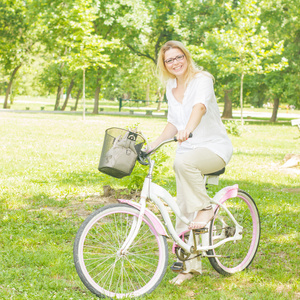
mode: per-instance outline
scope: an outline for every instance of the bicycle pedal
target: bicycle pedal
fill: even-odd
[[[170,267],[172,271],[178,273],[184,270],[183,265],[183,263],[181,262],[174,262],[171,267]]]
[[[203,234],[208,233],[208,228],[204,227],[205,228],[196,229],[194,230],[195,234]]]

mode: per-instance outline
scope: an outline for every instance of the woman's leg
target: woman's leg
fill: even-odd
[[[218,171],[224,167],[225,167],[225,163],[222,158],[221,158],[213,152],[206,148],[197,148],[183,154],[177,154],[174,163],[174,168],[176,176],[177,192],[177,203],[182,213],[191,221],[193,221],[197,215],[197,211],[204,209],[210,205],[210,199],[207,194],[204,179],[204,175],[210,173]],[[186,262],[186,271],[183,273],[196,272],[201,272],[201,262],[196,259],[191,260]],[[184,231],[188,230],[188,226],[177,217],[176,224],[176,232],[179,234]]]
[[[210,173],[217,171],[226,166],[224,160],[207,148],[197,148],[183,154],[177,154],[174,163],[174,168],[176,177],[177,191],[177,202],[182,212],[189,220],[193,220],[195,212],[204,209],[210,205],[210,199],[207,193],[204,181],[204,175]],[[187,229],[187,225],[178,224],[178,231],[179,233]]]

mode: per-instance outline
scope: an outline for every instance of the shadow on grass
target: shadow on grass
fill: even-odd
[[[241,275],[243,280],[238,281],[241,286],[239,293],[243,294],[245,287],[252,291],[257,290],[257,281],[264,285],[270,282],[270,291],[275,292],[278,283],[291,285],[295,284],[298,272],[298,268],[299,226],[298,220],[299,210],[297,199],[297,195],[278,191],[276,184],[255,183],[242,180],[235,181],[221,178],[219,186],[210,186],[209,191],[214,193],[226,186],[237,184],[254,198],[259,210],[261,219],[261,239],[257,254],[249,269],[250,273],[246,276],[237,274],[228,279],[220,276],[210,268],[196,281],[192,280],[190,284],[200,286],[212,285],[219,290],[210,293],[216,298],[225,296],[220,288],[226,282],[231,286]],[[78,221],[78,217],[65,218],[44,210],[38,211],[21,209],[23,210],[11,210],[7,218],[2,220],[2,243],[8,247],[17,247],[17,252],[11,253],[15,261],[6,263],[6,267],[17,263],[19,268],[31,267],[44,268],[52,276],[53,270],[62,277],[67,278],[58,266],[62,261],[64,266],[74,277],[75,271],[72,264],[71,247],[77,228],[73,225]],[[122,181],[97,173],[72,173],[60,174],[55,183],[62,187],[92,185],[98,192],[100,184],[116,184],[121,185]],[[34,206],[53,206],[67,208],[69,203],[67,198],[54,198],[46,193],[41,193],[26,199]],[[163,282],[148,298],[159,299],[161,293],[166,294],[165,288],[174,291],[174,286],[170,286],[165,278]],[[175,181],[173,177],[164,178],[167,188],[175,189]],[[18,255],[33,248],[38,254],[34,255],[30,252]],[[183,299],[179,295],[169,299]],[[50,250],[54,254],[46,256]],[[199,298],[203,292],[198,290]],[[179,287],[175,291],[182,293]],[[170,261],[175,258],[170,254]],[[191,287],[192,291],[196,287]],[[168,272],[166,277],[170,276]],[[207,279],[210,283],[205,282]]]
[[[54,184],[60,187],[81,187],[88,186],[92,188],[95,187],[95,192],[98,192],[105,185],[109,185],[122,188],[127,188],[132,176],[128,176],[121,179],[114,178],[99,172],[98,173],[86,172],[71,172],[69,173],[61,173],[55,177],[50,181],[38,181],[38,183],[49,184]],[[294,197],[300,196],[296,193],[286,191],[292,188],[292,185],[284,184],[279,182],[271,183],[267,183],[263,182],[259,183],[251,181],[241,180],[231,180],[220,177],[219,186],[209,186],[209,191],[215,192],[222,189],[223,187],[238,184],[240,188],[247,192],[255,198],[261,198],[278,196],[279,193],[284,198],[290,198],[293,200],[299,199]],[[175,194],[176,185],[174,176],[165,176],[162,178],[156,178],[152,181],[160,184],[172,194]],[[133,175],[135,181],[137,176],[141,173]],[[142,182],[143,177],[139,176]],[[47,194],[41,196],[47,197]],[[145,176],[146,172],[142,175]],[[244,154],[248,156],[248,153]]]
[[[58,207],[63,208],[67,206],[70,200],[65,196],[66,197],[62,197],[56,198],[52,196],[50,196],[44,193],[39,193],[41,194],[33,195],[33,196],[26,199],[26,201],[30,206],[31,208],[44,207]]]
[[[260,212],[262,221],[267,221],[269,226],[275,228],[274,222],[276,221],[278,226],[284,226],[289,219],[294,222],[299,212],[299,208],[296,204],[299,198],[299,192],[293,192],[292,185],[282,184],[260,183],[242,180],[230,180],[220,178],[219,186],[209,186],[208,189],[209,196],[212,197],[218,191],[227,186],[238,184],[239,188],[250,194],[254,200]],[[130,176],[123,179],[116,179],[100,173],[80,172],[76,173],[72,172],[68,173],[60,174],[55,183],[62,190],[66,189],[64,196],[55,198],[44,193],[32,196],[26,200],[34,206],[47,206],[66,207],[75,193],[76,196],[76,188],[81,187],[88,187],[90,191],[94,190],[96,194],[103,193],[103,186],[109,185],[116,189],[127,189]],[[173,195],[176,195],[176,184],[173,176],[163,177],[163,184],[155,180],[153,181],[159,183]],[[285,216],[289,216],[288,220]]]

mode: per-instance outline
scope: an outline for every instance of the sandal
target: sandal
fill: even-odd
[[[205,208],[200,211],[199,211],[195,219],[195,220],[190,223],[188,229],[191,230],[195,230],[205,228],[208,223],[214,218],[214,215],[212,205],[209,206]],[[197,219],[201,219],[199,218],[204,219],[202,218],[207,219],[204,221],[195,221]]]

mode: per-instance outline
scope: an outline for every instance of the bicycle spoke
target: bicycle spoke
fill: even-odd
[[[260,229],[259,216],[254,201],[249,195],[244,192],[239,192],[237,197],[233,198],[227,199],[224,204],[234,217],[238,224],[242,226],[243,228],[240,240],[226,242],[226,243],[213,250],[208,252],[211,255],[216,255],[221,257],[209,259],[214,268],[219,272],[223,274],[228,274],[243,270],[248,266],[249,266],[256,252],[259,241]],[[236,225],[223,208],[220,206],[210,228],[210,239],[212,244],[229,237],[233,237],[235,233]]]
[[[92,269],[90,270],[89,268],[89,272],[91,272],[96,268],[101,266],[107,261],[113,257],[113,255],[109,256],[111,257],[105,257],[104,261],[103,261],[95,267]],[[99,261],[99,257],[97,260],[97,262],[96,259],[93,259],[93,260],[90,264],[86,264],[85,262],[86,267],[88,267],[92,265],[92,263],[93,265],[95,260],[97,263]],[[91,259],[85,259],[85,261],[90,261]]]
[[[142,272],[137,269],[132,261],[128,260],[128,262],[132,268],[134,273],[138,276],[134,277],[139,281],[137,282],[140,282],[139,277],[144,283],[145,285],[146,283],[146,282],[142,276],[139,274]],[[139,286],[142,286],[140,283]]]
[[[80,244],[79,239],[75,239],[74,254],[78,253],[79,259],[74,259],[76,268],[80,270],[79,275],[89,289],[92,284],[94,294],[96,289],[99,296],[104,295],[111,297],[129,297],[141,295],[155,287],[158,281],[160,282],[167,266],[167,256],[168,252],[166,239],[155,232],[154,228],[150,229],[148,221],[144,218],[138,233],[126,253],[119,253],[120,248],[124,243],[135,221],[138,217],[138,211],[125,205],[119,204],[113,204],[108,208],[104,208],[94,213],[86,223],[78,237],[85,239],[81,251],[79,247]]]

